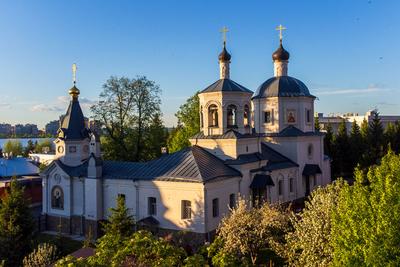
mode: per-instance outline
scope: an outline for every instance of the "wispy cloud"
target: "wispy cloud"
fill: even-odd
[[[61,107],[53,105],[39,104],[31,107],[31,111],[36,112],[60,112],[64,110]]]
[[[370,94],[372,93],[389,91],[391,90],[383,86],[374,84],[370,84],[367,88],[361,88],[357,89],[353,88],[332,88],[318,89],[314,90],[316,95],[336,95],[355,94]]]
[[[12,106],[8,103],[2,102],[0,102],[0,108],[3,108],[7,109],[11,107]]]
[[[38,104],[31,107],[30,110],[34,112],[60,112],[65,111],[67,106],[70,101],[70,97],[66,96],[58,96],[54,102],[50,104]],[[80,104],[83,109],[87,109],[95,103],[96,103],[96,101],[84,97],[80,97],[79,100]]]

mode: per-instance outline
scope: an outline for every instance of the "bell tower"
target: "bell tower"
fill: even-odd
[[[71,98],[66,114],[61,117],[60,128],[58,131],[57,137],[55,141],[56,147],[56,158],[60,159],[63,164],[70,166],[78,166],[89,157],[90,130],[87,127],[83,113],[78,100],[80,91],[76,86],[76,64],[73,64],[72,68],[73,72],[73,87],[68,91]]]

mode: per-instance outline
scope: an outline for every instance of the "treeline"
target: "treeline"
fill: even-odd
[[[337,134],[333,133],[331,125],[328,123],[326,134],[324,141],[324,151],[331,159],[332,177],[351,177],[355,167],[359,165],[361,169],[366,169],[370,166],[379,163],[379,161],[387,152],[390,148],[396,153],[400,153],[400,122],[389,123],[385,131],[379,117],[379,113],[375,112],[372,121],[368,123],[365,118],[360,127],[354,120],[349,134],[344,120],[340,123]],[[320,129],[318,121],[316,119],[316,130]]]
[[[3,157],[3,153],[14,156],[19,156],[28,157],[30,153],[47,153],[52,152],[54,151],[52,142],[49,140],[44,140],[40,142],[37,141],[33,142],[32,140],[28,140],[27,145],[26,147],[23,147],[21,142],[17,140],[8,140],[4,145],[2,149],[0,149],[0,157]]]

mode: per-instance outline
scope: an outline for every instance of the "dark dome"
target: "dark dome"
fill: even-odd
[[[297,97],[302,96],[315,98],[315,96],[311,95],[307,87],[304,83],[297,79],[289,76],[281,76],[275,77],[269,79],[262,84],[260,86],[254,94],[252,99],[258,98],[277,97]]]
[[[226,49],[225,44],[224,45],[223,50],[219,55],[218,57],[220,61],[230,61],[231,57],[231,56]]]
[[[272,58],[274,61],[277,60],[281,61],[284,60],[288,60],[290,55],[288,51],[286,51],[283,47],[281,42],[280,45],[278,49],[272,54]]]

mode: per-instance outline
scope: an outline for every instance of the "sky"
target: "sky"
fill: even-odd
[[[227,48],[232,55],[231,64],[231,79],[254,91],[264,81],[273,76],[272,54],[279,44],[277,25],[282,24],[288,29],[283,33],[284,48],[290,52],[289,75],[302,80],[316,97],[315,112],[334,113],[354,112],[362,114],[375,107],[383,114],[399,114],[400,96],[400,15],[400,1],[392,0],[294,1],[169,1],[95,1],[59,0],[37,1],[3,0],[0,5],[0,122],[14,123],[37,123],[41,129],[48,121],[56,119],[65,112],[69,101],[68,90],[72,85],[71,64],[77,63],[77,85],[81,92],[80,99],[85,115],[90,117],[88,107],[96,101],[106,80],[111,76],[125,76],[133,78],[141,74],[157,83],[162,90],[162,109],[165,126],[177,124],[174,114],[185,100],[197,91],[205,88],[220,78],[217,57],[223,45],[220,30],[223,26],[228,27]]]

